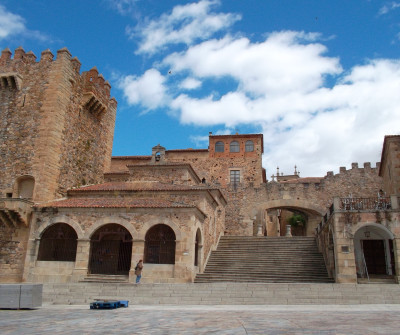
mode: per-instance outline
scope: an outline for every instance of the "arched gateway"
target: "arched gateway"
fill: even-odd
[[[393,235],[391,232],[381,225],[375,223],[363,225],[359,228],[354,235],[354,248],[357,272],[358,277],[371,277],[390,276],[395,275],[395,264],[393,248]]]
[[[108,224],[97,229],[91,238],[90,253],[89,272],[92,274],[126,275],[129,273],[131,263],[132,245],[132,237],[128,230],[122,226],[117,224]]]

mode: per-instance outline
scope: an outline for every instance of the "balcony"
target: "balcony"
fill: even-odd
[[[7,226],[13,228],[17,228],[21,226],[28,227],[32,211],[33,202],[27,199],[11,198],[0,198],[0,220]]]

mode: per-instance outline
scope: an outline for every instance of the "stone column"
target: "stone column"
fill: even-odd
[[[30,238],[28,241],[27,247],[27,251],[25,259],[25,263],[22,281],[25,282],[35,282],[34,277],[33,279],[35,265],[38,253],[39,248],[40,240],[39,238]]]
[[[286,235],[284,236],[288,237],[292,237],[291,230],[291,225],[286,225]]]
[[[174,271],[174,277],[176,282],[190,282],[194,280],[194,248],[189,248],[187,244],[183,241],[176,241],[176,249]]]
[[[396,281],[399,285],[400,283],[400,238],[396,238],[393,240],[394,256],[395,266],[395,270],[396,276],[395,274]]]
[[[139,239],[137,239],[132,241],[132,250],[131,261],[131,265],[129,273],[129,282],[130,282],[134,283],[136,279],[135,272],[135,267],[139,260],[144,260],[144,256],[145,240]]]
[[[77,282],[82,279],[88,274],[88,270],[90,253],[90,239],[78,239],[77,244],[77,250],[75,263],[75,267],[73,271],[72,277],[72,281]]]

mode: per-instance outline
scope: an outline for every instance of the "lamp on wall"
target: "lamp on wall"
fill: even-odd
[[[369,238],[370,236],[370,231],[369,230],[365,230],[364,234],[366,238]]]

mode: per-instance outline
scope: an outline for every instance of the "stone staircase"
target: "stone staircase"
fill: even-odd
[[[196,284],[192,283],[182,284],[143,284],[137,285],[130,283],[123,284],[103,283],[56,283],[43,285],[43,305],[86,305],[89,309],[89,303],[97,299],[122,300],[128,300],[130,305],[269,305],[316,304],[320,305],[331,304],[400,304],[400,285],[394,284],[377,284],[373,285],[318,283],[240,283],[227,282],[219,283]]]
[[[83,282],[104,283],[128,283],[129,276],[127,275],[114,275],[94,274],[89,274],[81,281]]]
[[[314,237],[259,237],[225,236],[221,238],[216,251],[212,252],[203,274],[196,274],[195,283],[225,282],[250,282],[273,283],[325,283],[334,282],[334,280],[328,276],[324,260],[322,254],[318,252],[316,243]]]

